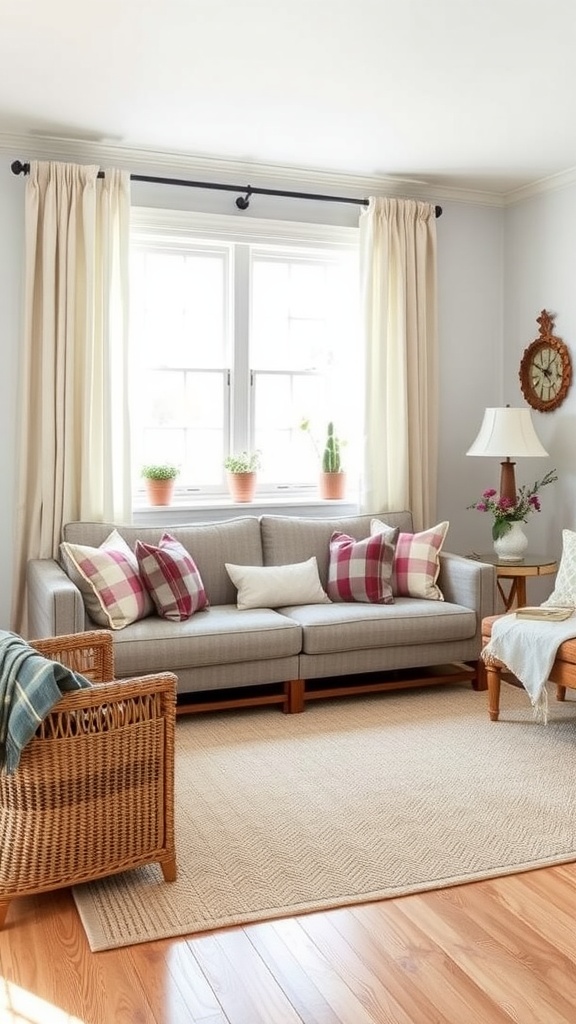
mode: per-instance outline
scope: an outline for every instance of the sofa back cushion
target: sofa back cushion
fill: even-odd
[[[245,516],[226,521],[205,524],[158,526],[116,526],[118,531],[133,551],[137,540],[157,547],[166,529],[188,551],[198,569],[210,605],[236,604],[236,590],[225,568],[225,562],[252,565],[263,565],[263,557],[259,521],[257,517]],[[99,546],[115,526],[111,524],[82,522],[72,522],[63,527],[63,540],[74,543]],[[292,561],[303,561],[299,558]]]
[[[328,575],[330,540],[335,531],[344,533],[358,540],[362,540],[370,536],[370,524],[374,514],[316,519],[300,517],[265,515],[260,518],[264,565],[280,565],[303,561],[316,556],[322,586],[326,589],[328,582]],[[411,513],[407,511],[382,513],[381,518],[385,518],[389,527],[398,527],[401,531],[412,532],[413,527]]]

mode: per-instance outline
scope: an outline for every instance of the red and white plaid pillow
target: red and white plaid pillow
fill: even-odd
[[[138,540],[135,546],[135,551],[141,574],[151,596],[159,616],[171,621],[182,621],[188,619],[196,612],[208,606],[208,601],[200,574],[194,561],[185,548],[170,534],[166,532],[161,537],[159,546],[154,546]]]
[[[393,603],[391,580],[394,551],[394,547],[383,534],[377,534],[360,541],[344,533],[334,532],[330,540],[327,592],[332,601],[352,601],[370,603]]]
[[[440,571],[440,553],[450,524],[446,520],[427,530],[413,534],[400,532],[396,545],[394,558],[392,580],[392,589],[395,596],[422,598],[432,600],[445,600],[436,582]],[[378,519],[371,519],[371,531],[374,536],[391,528]]]
[[[113,530],[99,548],[65,542],[60,545],[60,551],[65,570],[82,594],[88,615],[98,625],[116,630],[121,629],[133,622],[150,614],[154,607],[140,576],[136,556],[117,530]]]

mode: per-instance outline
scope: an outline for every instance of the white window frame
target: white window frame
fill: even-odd
[[[247,277],[249,270],[249,245],[303,247],[308,249],[349,252],[358,250],[358,229],[340,226],[202,213],[190,211],[170,210],[135,206],[131,212],[131,245],[151,245],[155,248],[184,248],[187,239],[208,244],[220,242],[230,246],[230,261],[236,261],[231,278],[239,272]],[[231,404],[229,430],[231,450],[253,447],[248,429],[253,434],[253,409],[250,396],[250,368],[248,364],[248,339],[249,329],[248,288],[230,294],[231,333],[244,341],[231,347],[235,359],[242,352],[242,362],[230,365],[231,375],[243,378],[243,385],[234,387],[235,401]],[[208,500],[215,506],[227,497],[224,482],[222,486],[196,489],[184,486],[175,488],[175,501],[181,507]],[[280,483],[261,493],[264,498],[309,500],[314,489],[311,485],[285,486]],[[135,498],[138,506],[141,502],[144,492],[139,483]]]

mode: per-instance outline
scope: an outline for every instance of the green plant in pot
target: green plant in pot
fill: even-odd
[[[345,442],[341,440],[335,431],[333,421],[328,422],[325,441],[321,450],[313,435],[309,420],[303,419],[300,425],[301,429],[309,434],[316,451],[320,458],[321,468],[319,483],[320,498],[331,500],[342,499],[345,493],[346,483],[346,475],[343,470],[342,463],[341,450]]]
[[[244,450],[228,455],[224,461],[224,466],[227,471],[229,489],[234,502],[248,502],[252,501],[255,493],[257,481],[257,472],[261,465],[261,454],[259,450],[253,451]]]
[[[157,464],[144,464],[141,469],[141,475],[145,481],[149,501],[151,505],[168,505],[172,502],[175,481],[179,473],[178,467],[167,463],[159,463]]]

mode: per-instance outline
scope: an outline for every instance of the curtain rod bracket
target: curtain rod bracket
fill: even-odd
[[[236,205],[239,209],[243,211],[248,209],[250,202],[250,198],[252,194],[252,188],[248,185],[246,191],[246,196],[240,196],[235,200]]]

